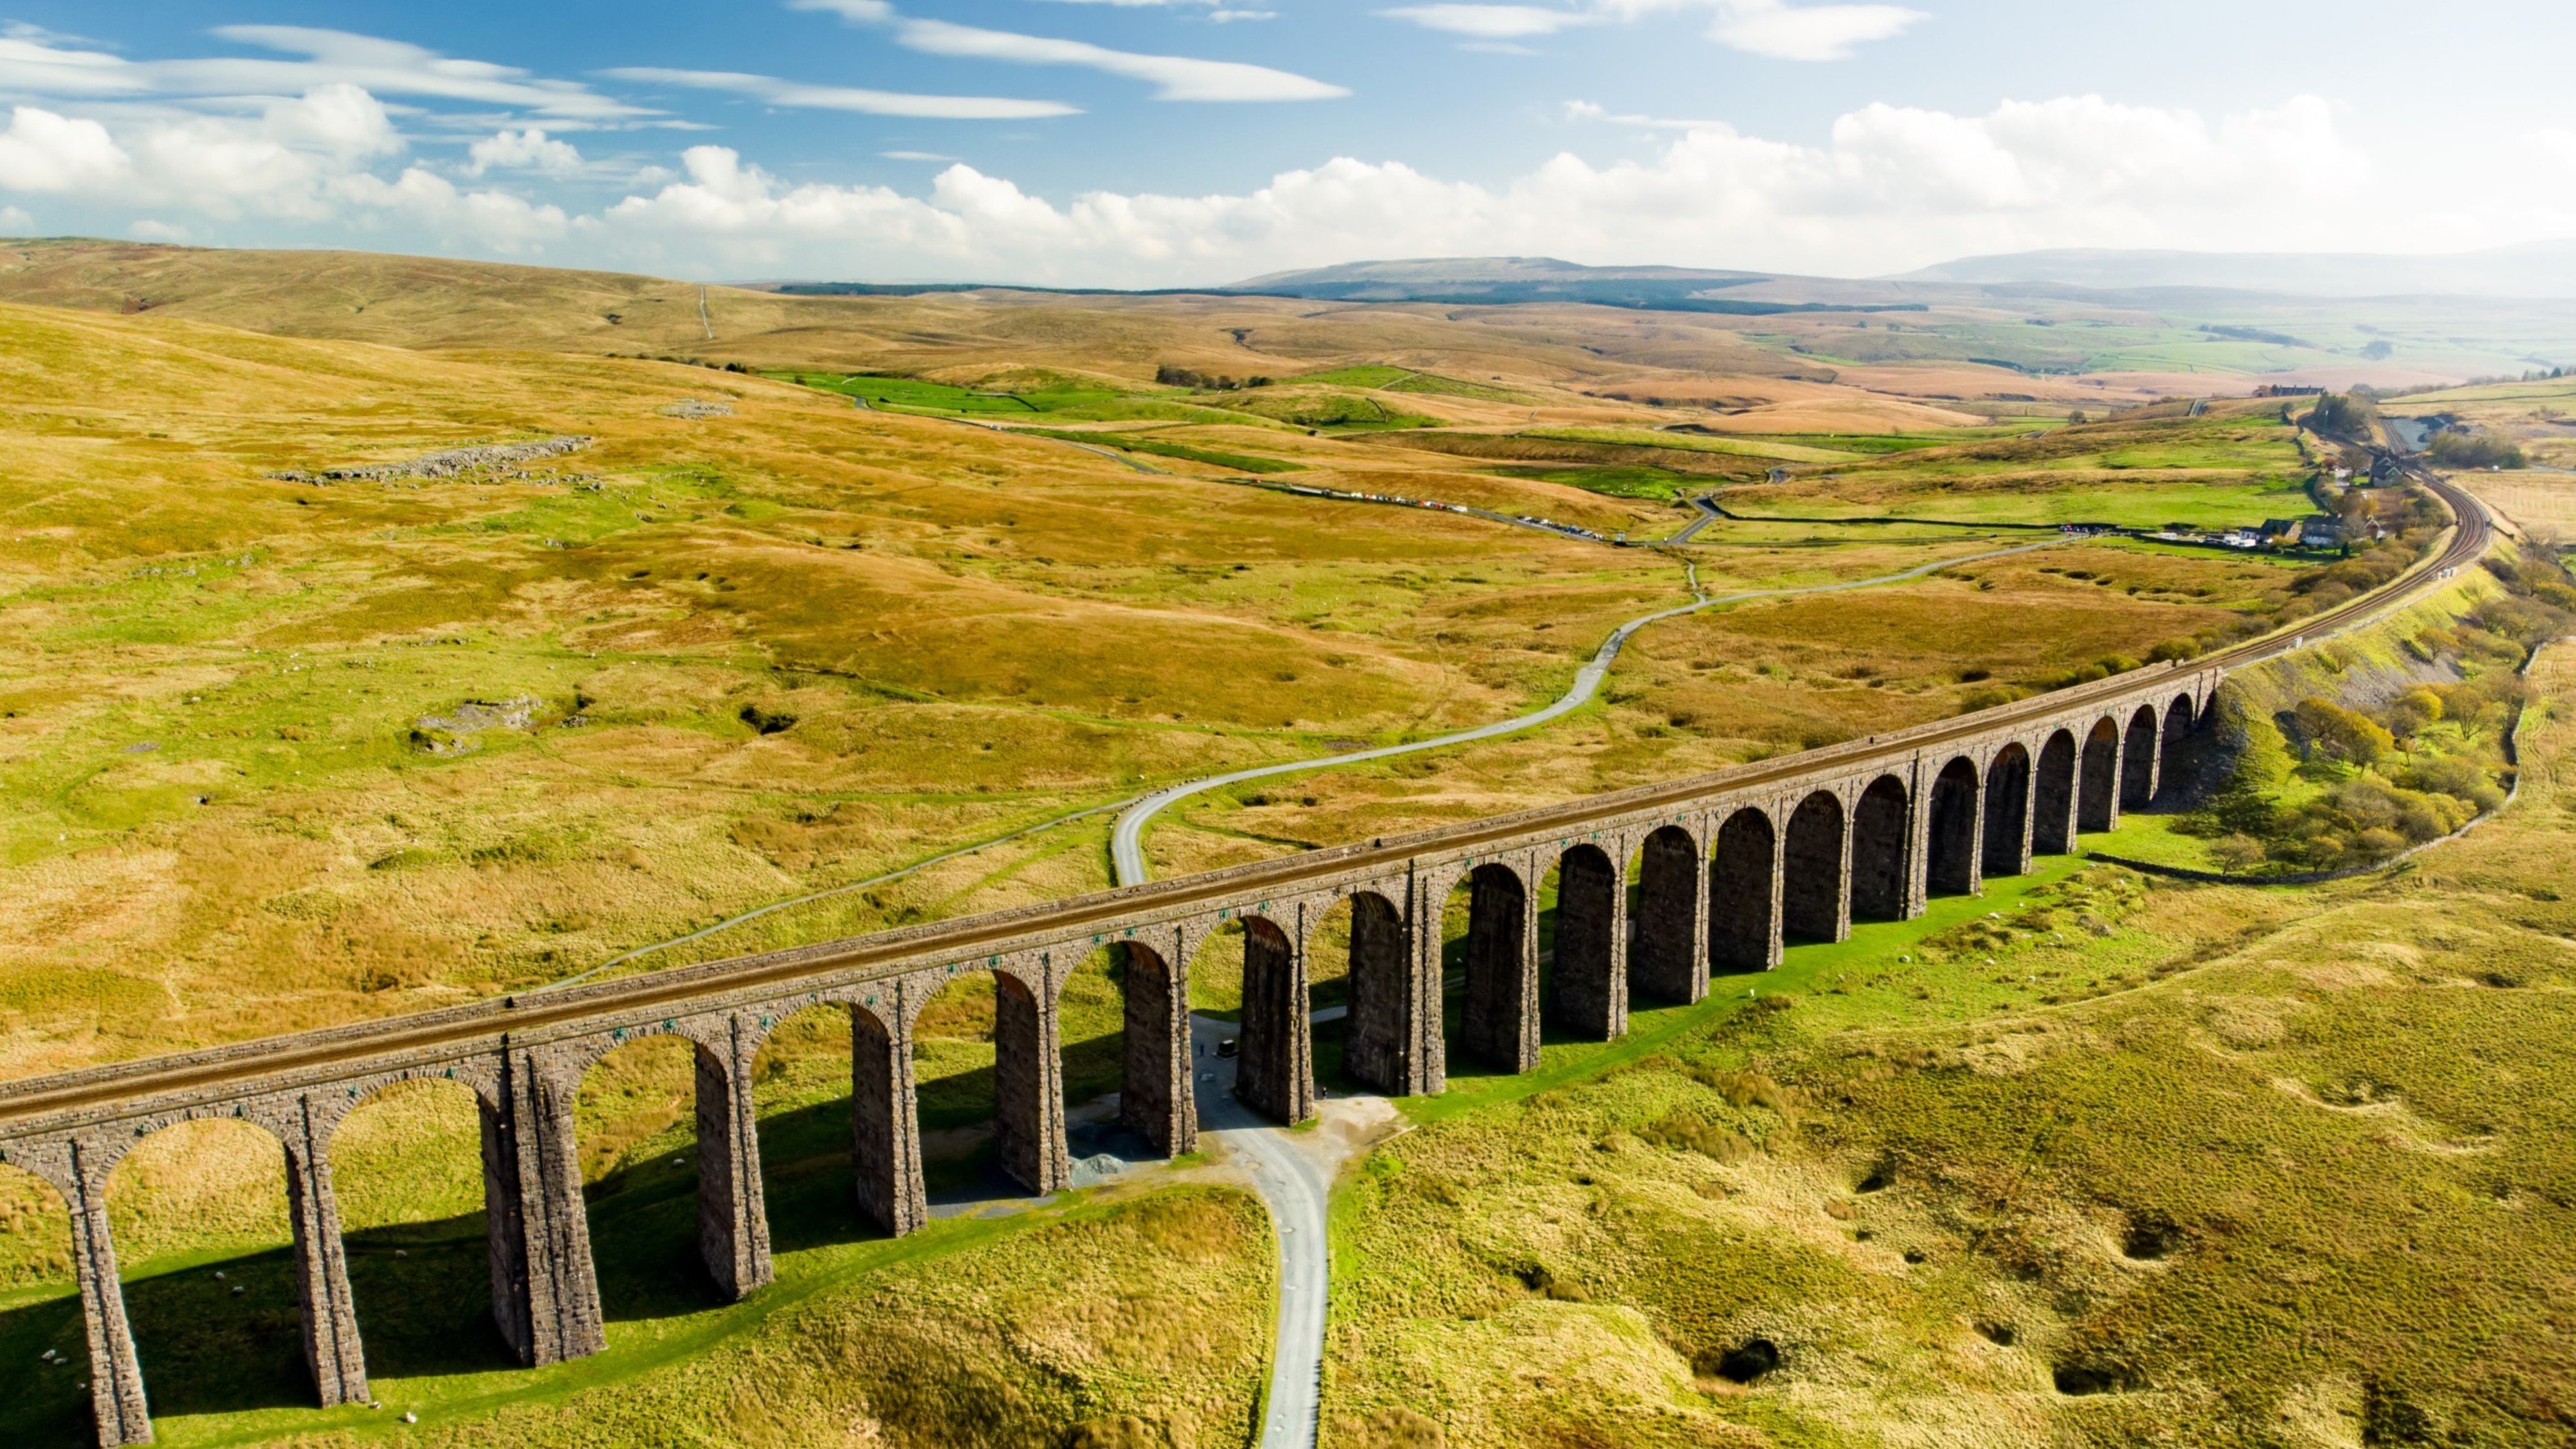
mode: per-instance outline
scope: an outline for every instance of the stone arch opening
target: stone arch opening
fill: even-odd
[[[925,1184],[932,1200],[962,1201],[1056,1191],[1066,1179],[1062,1069],[1053,1011],[1016,972],[997,968],[953,969],[916,1011],[910,1035]]]
[[[2159,716],[2154,704],[2143,704],[2133,713],[2124,736],[2120,794],[2122,807],[2143,807],[2151,802],[2157,791],[2159,758]]]
[[[1127,952],[1104,943],[1081,955],[1056,981],[1052,1009],[1055,1022],[1055,1078],[1060,1096],[1057,1106],[1071,1155],[1088,1157],[1106,1152],[1129,1159],[1161,1155],[1162,1149],[1153,1142],[1139,1144],[1120,1131],[1126,1073],[1127,993],[1131,986]],[[1074,947],[1060,953],[1071,958]]]
[[[1540,922],[1549,932],[1550,955],[1543,962],[1547,1013],[1564,1031],[1581,1040],[1607,1041],[1625,1033],[1627,997],[1620,936],[1624,923],[1624,894],[1619,867],[1603,849],[1587,842],[1565,849],[1552,873],[1554,906]]]
[[[1664,1003],[1689,1003],[1704,994],[1695,938],[1700,933],[1699,906],[1701,863],[1696,839],[1680,825],[1668,825],[1651,832],[1642,844],[1635,860],[1629,978],[1633,997]]]
[[[2096,721],[2088,732],[2081,751],[2078,826],[2083,831],[2106,831],[2116,826],[2119,801],[2120,730],[2114,720],[2106,717]]]
[[[1910,821],[1906,786],[1895,775],[1881,775],[1870,783],[1853,809],[1851,833],[1851,919],[1856,920],[1901,921],[1907,912]]]
[[[1984,789],[1984,818],[1982,830],[1982,874],[1987,877],[2016,876],[2028,871],[2032,833],[2030,816],[2032,764],[2028,751],[2018,742],[2004,745],[1989,762]]]
[[[1981,878],[1980,802],[1981,790],[1975,764],[1963,757],[1957,757],[1945,764],[1934,780],[1930,793],[1926,843],[1926,885],[1929,892],[1957,895],[1977,892]]]
[[[2170,799],[2178,793],[2183,783],[2182,756],[2188,741],[2195,731],[2196,724],[2193,699],[2188,694],[2176,696],[2165,709],[2160,734],[2161,756],[2159,765],[2157,799]]]
[[[263,1125],[226,1116],[168,1123],[139,1138],[107,1173],[103,1193],[135,1358],[154,1416],[312,1407],[316,1385],[303,1348],[308,1338],[293,1243],[288,1162],[281,1140]]]
[[[514,1291],[507,1277],[511,1256],[491,1241],[493,1179],[484,1170],[482,1138],[486,1110],[479,1094],[461,1081],[429,1077],[392,1082],[362,1095],[331,1130],[329,1151],[353,1302],[359,1324],[376,1330],[367,1337],[365,1355],[374,1370],[405,1376],[473,1372],[516,1364],[492,1311]],[[457,1294],[458,1283],[491,1283],[489,1297]]]
[[[89,1443],[95,1421],[91,1394],[79,1385],[99,1372],[80,1346],[83,1306],[78,1294],[21,1305],[10,1314],[22,1328],[12,1341],[31,1345],[70,1343],[61,1366],[18,1359],[0,1367],[0,1400],[9,1404],[11,1425],[34,1443]],[[8,1234],[23,1272],[42,1282],[76,1282],[70,1209],[58,1188],[38,1173],[0,1162],[0,1233]]]
[[[1354,1081],[1378,1091],[1397,1095],[1408,1091],[1417,1066],[1413,1060],[1416,1026],[1412,1014],[1412,948],[1404,913],[1398,903],[1374,891],[1359,891],[1349,897],[1345,980],[1348,1008],[1341,1048],[1341,1066]]]
[[[2077,795],[2077,748],[2074,735],[2067,729],[2054,730],[2043,744],[2034,777],[2034,813],[2031,833],[2033,853],[2064,854],[2074,849],[2075,812]]]
[[[756,1144],[760,1184],[774,1247],[789,1250],[847,1240],[862,1229],[849,1216],[854,1202],[869,1229],[900,1235],[927,1220],[923,1167],[909,1042],[889,1025],[896,1016],[896,989],[891,983],[867,989],[858,1001],[823,1001],[759,1018],[763,1034],[748,1073],[759,1116]]]
[[[769,1248],[755,1133],[748,1114],[747,1082],[738,1080],[729,1059],[674,1031],[631,1034],[586,1066],[574,1095],[574,1139],[586,1207],[588,1244],[603,1316],[609,1320],[667,1316],[703,1304],[711,1281],[717,1297],[730,1302],[768,1279]],[[694,1222],[653,1206],[683,1195],[696,1199]]]
[[[1281,1122],[1297,1123],[1310,1115],[1313,1092],[1310,999],[1296,940],[1284,926],[1262,915],[1242,917],[1241,1026],[1234,1095],[1254,1110]]]
[[[1780,873],[1775,829],[1767,812],[1749,806],[1733,812],[1719,828],[1710,868],[1707,935],[1710,972],[1766,971],[1778,963],[1782,931],[1777,907]],[[1832,846],[1837,875],[1839,871],[1839,839]],[[1833,831],[1839,835],[1838,817]]]
[[[1781,904],[1783,933],[1803,940],[1838,941],[1846,935],[1845,899],[1845,814],[1839,797],[1819,790],[1802,801],[1791,816],[1784,838]]]
[[[1459,1057],[1503,1072],[1519,1072],[1535,1066],[1539,1042],[1537,965],[1532,895],[1517,870],[1496,861],[1475,867],[1451,893],[1444,912],[1444,972],[1453,965],[1463,979],[1455,1038]]]
[[[1120,1001],[1118,1123],[1142,1138],[1150,1149],[1167,1157],[1195,1150],[1196,1125],[1191,1076],[1193,1067],[1186,984],[1164,951],[1132,938],[1109,948],[1117,977]]]

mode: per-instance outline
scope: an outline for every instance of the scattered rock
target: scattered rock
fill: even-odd
[[[735,411],[727,401],[690,398],[670,403],[659,409],[662,416],[686,419],[699,419],[729,416]]]
[[[445,715],[425,715],[418,718],[410,736],[413,746],[435,755],[461,754],[475,748],[474,736],[493,729],[529,729],[540,704],[533,698],[523,696],[501,701],[467,700]]]
[[[559,435],[526,442],[469,446],[439,451],[401,462],[327,469],[317,472],[290,470],[271,473],[268,478],[297,482],[384,481],[406,478],[445,479],[472,473],[504,468],[576,451],[596,441],[590,436]]]

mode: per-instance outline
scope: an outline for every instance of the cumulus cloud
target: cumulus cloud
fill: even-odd
[[[268,101],[256,116],[148,116],[109,123],[18,105],[0,136],[0,191],[55,195],[90,205],[187,212],[218,221],[249,217],[288,222],[368,227],[394,219],[495,252],[521,250],[567,233],[572,222],[563,210],[492,189],[467,191],[415,164],[388,180],[373,169],[405,148],[382,103],[359,86],[331,81],[296,97]],[[543,162],[557,143],[532,130],[494,137]],[[132,224],[134,234],[177,225],[158,216]]]
[[[897,93],[862,88],[809,85],[757,74],[629,66],[607,72],[615,78],[748,95],[773,105],[925,119],[984,120],[1038,119],[1078,114],[1080,108],[1052,101],[991,97]]]
[[[541,127],[515,129],[505,128],[468,146],[467,175],[478,177],[493,169],[530,171],[551,176],[572,175],[582,168],[582,156],[573,144],[550,137]]]
[[[35,223],[32,214],[17,206],[0,206],[0,232],[12,235],[25,235],[34,231]]]
[[[10,126],[0,133],[0,190],[31,192],[65,192],[104,188],[120,180],[131,170],[131,160],[103,125],[93,120],[71,118],[30,106],[13,107]]]
[[[1894,272],[1961,254],[2049,246],[2336,246],[2344,235],[2336,218],[2370,190],[2370,168],[2336,133],[2329,107],[2310,97],[2210,121],[2189,111],[2119,105],[2095,96],[2005,104],[1981,116],[1873,104],[1839,118],[1824,145],[1800,145],[1703,125],[1674,137],[1650,158],[1600,165],[1563,153],[1500,188],[1443,180],[1400,163],[1341,158],[1280,174],[1248,193],[1183,196],[1090,192],[1056,203],[964,164],[945,168],[923,196],[879,186],[787,185],[723,146],[692,149],[685,177],[605,212],[598,242],[633,259],[697,257],[716,270],[753,266],[819,275],[930,275],[1128,285],[1200,284],[1360,255],[1554,254],[1591,261],[1700,263],[1846,275]]]

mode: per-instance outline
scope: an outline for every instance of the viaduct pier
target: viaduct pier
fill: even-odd
[[[1123,1121],[1168,1154],[1191,1151],[1197,1135],[1186,979],[1197,950],[1217,932],[1242,932],[1244,956],[1239,1097],[1284,1123],[1314,1112],[1308,985],[1317,925],[1329,910],[1349,908],[1347,1068],[1381,1092],[1441,1092],[1453,1049],[1503,1071],[1536,1066],[1543,1017],[1598,1040],[1622,1035],[1632,1001],[1699,1001],[1713,974],[1776,966],[1785,941],[1843,939],[1855,919],[1909,919],[1935,894],[1972,893],[2155,799],[2174,744],[2203,723],[2224,674],[2374,617],[2483,554],[2492,533],[2484,508],[2445,481],[2426,480],[2457,520],[2441,548],[2384,589],[2313,616],[2299,628],[2182,665],[2158,665],[1953,719],[1711,773],[1424,832],[877,935],[0,1085],[0,1160],[50,1181],[69,1207],[99,1442],[118,1446],[151,1440],[144,1375],[129,1329],[105,1204],[109,1172],[136,1143],[177,1122],[222,1116],[267,1128],[284,1151],[304,1354],[323,1405],[368,1399],[362,1332],[350,1289],[329,1162],[333,1131],[373,1093],[398,1082],[438,1078],[471,1089],[480,1111],[489,1272],[498,1328],[523,1363],[547,1364],[599,1352],[606,1338],[585,1215],[573,1106],[584,1072],[623,1042],[660,1033],[689,1041],[696,1061],[697,1246],[718,1289],[739,1298],[771,1278],[750,1068],[764,1040],[792,1014],[826,1010],[850,1031],[852,1156],[860,1205],[888,1233],[905,1234],[928,1219],[912,1058],[921,1008],[958,975],[988,974],[996,997],[996,1135],[1003,1165],[1034,1194],[1069,1181],[1057,998],[1075,966],[1103,947],[1124,954]],[[1444,1032],[1441,920],[1454,890],[1469,899],[1463,1028],[1453,1045]],[[1537,899],[1551,870],[1559,883],[1553,968],[1540,974]]]

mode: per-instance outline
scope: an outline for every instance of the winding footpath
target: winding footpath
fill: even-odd
[[[1551,722],[1590,702],[1628,639],[1650,624],[1674,617],[1750,601],[1849,591],[1910,581],[1947,568],[2010,556],[2056,545],[2064,539],[2053,537],[2040,542],[1938,560],[1896,573],[1834,583],[1698,597],[1695,602],[1646,614],[1618,626],[1580,670],[1565,693],[1548,705],[1525,714],[1481,726],[1407,743],[1260,766],[1176,784],[1141,798],[1120,815],[1112,836],[1113,871],[1117,885],[1133,885],[1150,877],[1141,849],[1142,832],[1152,818],[1180,801],[1209,790],[1273,776],[1365,762],[1501,737]]]
[[[1216,1063],[1225,1080],[1203,1079],[1198,1097],[1202,1131],[1239,1156],[1278,1228],[1279,1307],[1260,1449],[1310,1449],[1317,1441],[1329,1263],[1325,1224],[1329,1184],[1288,1131],[1253,1113],[1231,1095],[1232,1060],[1218,1057],[1213,1045],[1237,1028],[1216,1018],[1192,1016],[1196,1070]],[[1893,574],[1836,583],[1708,596],[1630,620],[1612,632],[1562,695],[1540,709],[1495,723],[1403,744],[1243,769],[1170,786],[1133,802],[1119,817],[1111,840],[1114,882],[1124,887],[1150,878],[1142,850],[1142,831],[1157,814],[1194,795],[1250,780],[1387,758],[1501,737],[1551,722],[1590,702],[1627,640],[1650,623],[1757,599],[1839,592],[1909,581],[1951,567],[2023,553],[2059,543],[2051,540],[1936,561]]]

